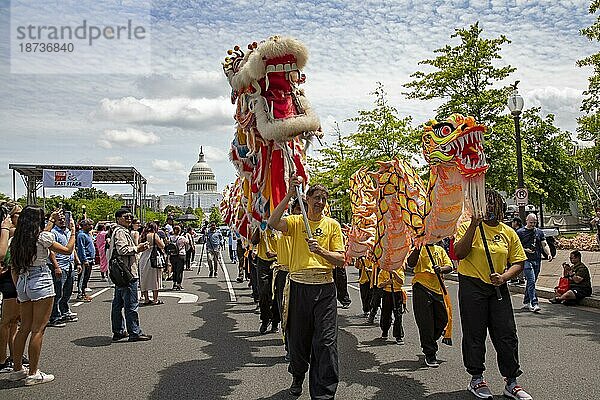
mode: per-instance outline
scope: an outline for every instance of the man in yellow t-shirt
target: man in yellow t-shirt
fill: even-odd
[[[474,217],[459,227],[456,235],[455,254],[459,260],[459,304],[463,337],[462,342],[463,362],[468,373],[472,376],[467,389],[479,398],[493,398],[492,393],[483,377],[486,348],[486,338],[488,329],[498,356],[498,367],[506,382],[504,393],[506,397],[525,400],[532,397],[517,384],[517,378],[521,373],[518,355],[518,340],[511,299],[506,282],[517,275],[523,268],[523,261],[527,259],[517,233],[513,229],[502,222],[506,204],[498,192],[486,189],[486,216],[481,219]],[[491,260],[491,268],[488,260],[488,253]],[[502,295],[499,299],[497,291]]]
[[[323,185],[312,185],[306,193],[308,223],[312,239],[308,237],[302,215],[293,215],[281,218],[301,180],[295,176],[290,179],[290,187],[285,197],[275,209],[269,219],[269,226],[292,238],[289,267],[290,287],[289,306],[287,327],[290,356],[289,370],[293,378],[289,393],[298,397],[302,392],[302,385],[306,372],[310,369],[309,391],[312,398],[333,399],[339,382],[337,341],[337,316],[336,289],[333,279],[333,267],[344,265],[344,246],[341,229],[338,222],[322,214],[329,194]]]
[[[425,365],[435,368],[440,366],[436,356],[438,349],[437,341],[443,334],[449,321],[439,277],[443,273],[448,273],[452,271],[452,263],[446,252],[440,245],[426,245],[427,247],[416,247],[407,259],[407,263],[410,268],[414,268],[414,276],[412,280],[413,290],[412,294],[413,304],[413,312],[419,333],[421,347],[425,356]]]
[[[274,269],[274,283],[273,287],[275,300],[276,300],[280,316],[280,321],[284,319],[283,311],[284,303],[283,305],[284,291],[289,269],[291,245],[291,237],[283,235],[277,240],[277,262]],[[299,200],[295,199],[291,207],[291,215],[297,215],[301,214],[301,210]],[[286,352],[285,359],[289,362],[289,352],[288,347],[287,332],[284,332],[284,344]],[[284,323],[282,323],[282,327],[284,327]],[[306,202],[304,205],[307,208]]]
[[[254,231],[251,242],[257,246],[256,268],[259,300],[260,317],[261,323],[259,329],[260,334],[266,334],[270,323],[271,325],[271,333],[277,333],[280,320],[280,314],[278,308],[277,301],[273,299],[272,285],[273,283],[273,271],[271,267],[277,258],[277,234],[272,230],[268,228],[263,232],[259,227]]]

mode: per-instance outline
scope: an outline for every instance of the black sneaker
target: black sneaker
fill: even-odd
[[[382,331],[381,337],[384,339],[387,339],[388,337],[388,331]]]
[[[294,396],[300,396],[302,393],[302,386],[304,378],[305,377],[298,377],[294,376],[292,384],[289,389],[289,393]]]
[[[152,335],[149,335],[141,334],[137,336],[130,336],[128,340],[129,342],[148,341],[152,339]]]
[[[273,324],[271,328],[270,333],[278,333],[279,331],[278,324]]]
[[[58,320],[54,320],[56,321],[52,321],[48,322],[46,326],[49,327],[54,327],[61,328],[66,326],[66,324],[64,321]]]
[[[425,358],[425,363],[428,367],[435,368],[439,367],[440,365],[435,355],[429,356],[426,355]]]
[[[128,337],[128,333],[126,332],[122,333],[117,333],[113,334],[112,341],[114,341],[115,342]]]
[[[244,282],[243,278],[238,278],[240,277],[236,278],[236,282],[238,283],[242,283]]]
[[[551,299],[550,298],[550,303],[554,304],[558,304],[562,303],[562,299],[561,301],[560,299],[556,297]]]
[[[8,357],[4,362],[5,363],[0,364],[0,373],[9,373],[13,371],[13,364],[12,360]]]
[[[369,312],[369,315],[367,319],[367,324],[371,325],[374,324],[375,315],[376,314],[371,312],[370,314]]]
[[[25,367],[29,367],[29,365],[30,363],[28,358],[24,356],[22,356],[22,366]],[[11,361],[12,363],[12,360]]]
[[[259,330],[260,334],[266,334],[269,326],[269,322],[267,321],[263,321],[260,326]]]
[[[403,338],[401,337],[399,337],[395,339],[397,345],[404,345],[405,343]]]

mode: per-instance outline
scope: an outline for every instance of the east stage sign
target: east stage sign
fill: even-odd
[[[91,188],[93,179],[93,170],[49,170],[43,169],[43,188]]]

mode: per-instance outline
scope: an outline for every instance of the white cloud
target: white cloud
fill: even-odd
[[[119,156],[109,156],[105,158],[107,164],[108,163],[110,165],[119,165],[123,163],[124,161],[123,157]]]
[[[132,128],[128,128],[124,130],[106,130],[102,138],[98,139],[97,143],[100,147],[108,149],[113,148],[113,146],[135,147],[155,144],[160,142],[160,137],[151,132],[146,132]]]
[[[106,119],[117,122],[122,122],[143,125],[170,126],[191,129],[208,129],[215,126],[231,123],[233,112],[233,107],[228,99],[221,97],[210,99],[205,98],[193,99],[181,97],[165,99],[136,98],[130,96],[114,100],[105,98],[100,101],[100,108],[92,115],[97,119]]]
[[[144,97],[155,98],[170,98],[174,97],[195,98],[211,98],[222,97],[228,93],[228,85],[225,77],[223,73],[219,71],[199,71],[191,73],[175,75],[170,73],[158,74],[154,74],[142,77],[136,81],[136,85]]]
[[[152,167],[159,171],[170,171],[168,172],[180,171],[184,169],[184,168],[183,164],[177,161],[173,161],[158,159],[156,159],[152,161]]]

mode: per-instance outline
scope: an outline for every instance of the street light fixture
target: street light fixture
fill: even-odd
[[[520,113],[522,112],[524,104],[523,98],[518,94],[517,86],[520,81],[516,81],[512,86],[513,90],[508,99],[508,107],[513,117],[515,125],[516,157],[517,155],[517,189],[523,189],[524,187],[522,156],[521,138],[520,131]],[[519,216],[524,224],[525,218],[525,205],[519,205]]]

